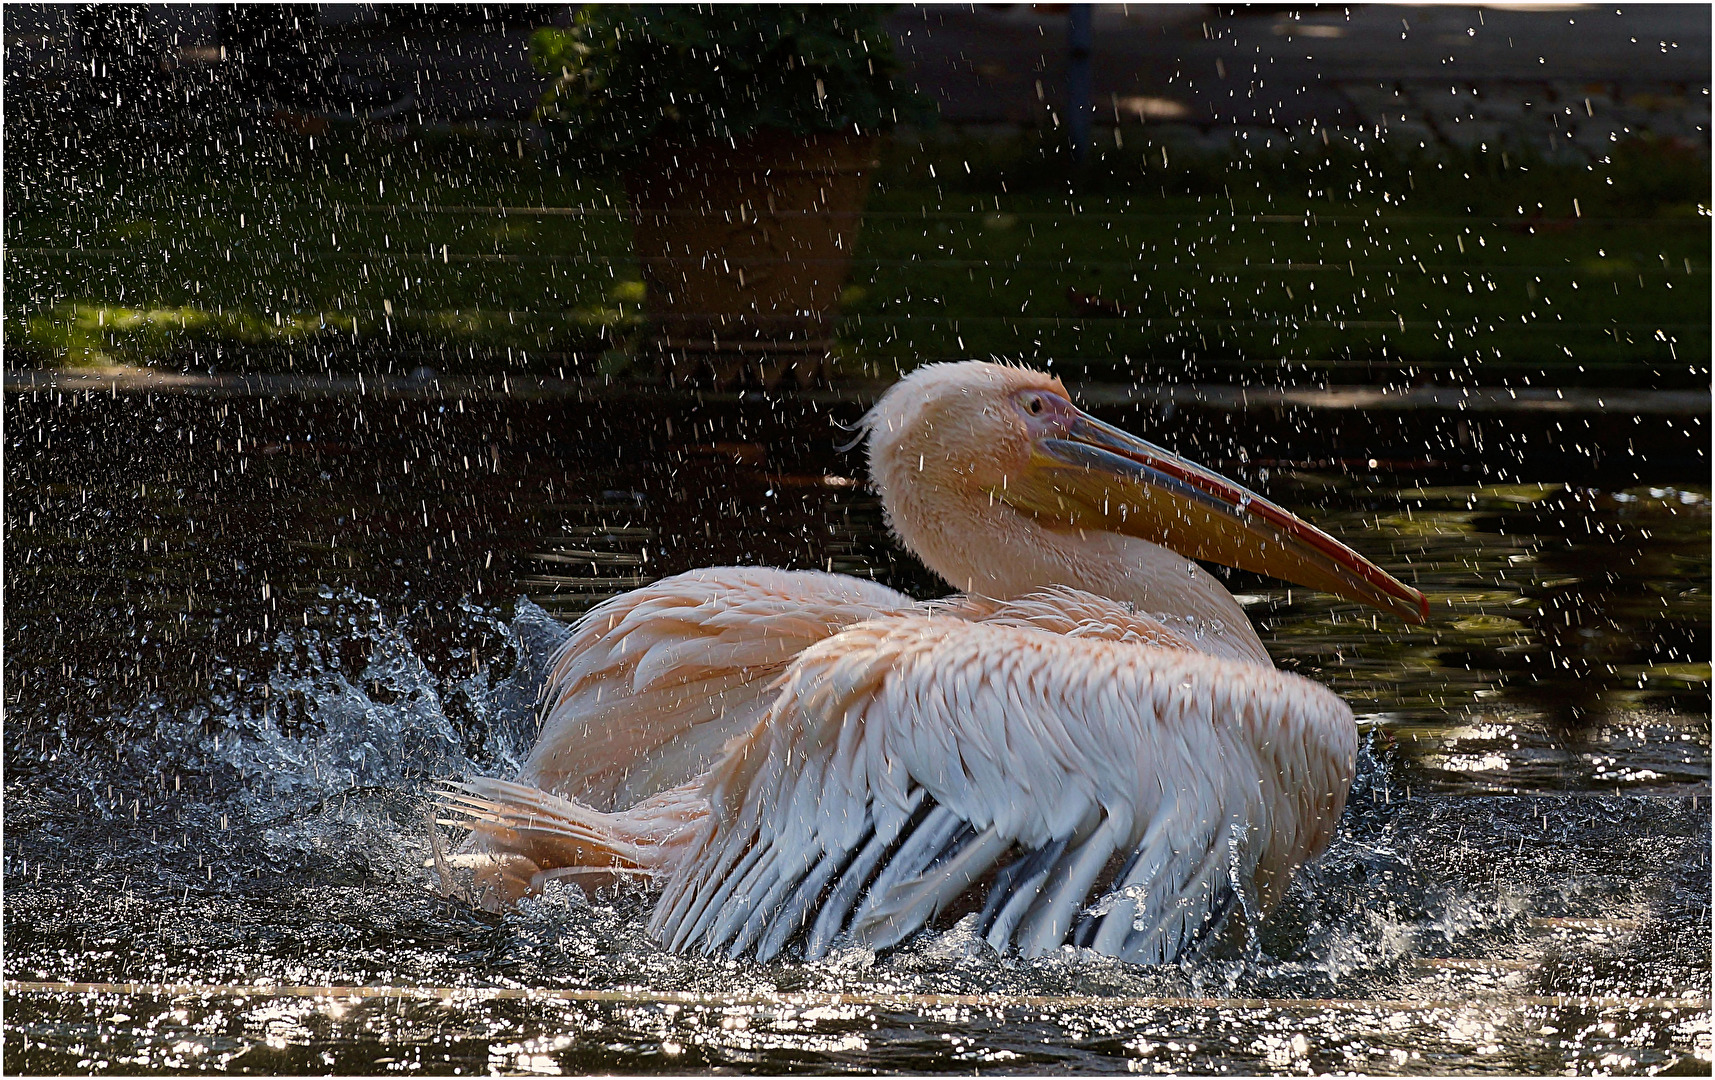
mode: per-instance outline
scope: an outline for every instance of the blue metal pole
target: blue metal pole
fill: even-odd
[[[1074,162],[1081,164],[1086,160],[1089,150],[1092,111],[1092,80],[1090,64],[1092,52],[1092,4],[1070,4],[1068,8],[1068,39],[1067,106],[1068,132]]]

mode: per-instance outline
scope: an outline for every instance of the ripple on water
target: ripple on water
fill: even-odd
[[[1074,948],[1032,961],[998,956],[965,924],[937,928],[884,955],[849,948],[816,965],[676,957],[662,952],[643,932],[651,896],[634,887],[593,894],[561,882],[499,918],[432,892],[423,782],[472,769],[506,775],[529,744],[541,669],[566,630],[528,600],[508,619],[471,604],[458,617],[486,626],[500,644],[464,673],[437,676],[420,659],[407,621],[389,620],[361,594],[319,597],[343,632],[302,630],[275,638],[265,709],[211,707],[177,716],[144,706],[118,719],[126,752],[25,762],[38,784],[8,780],[6,853],[8,980],[200,985],[198,990],[9,991],[5,1065],[13,1070],[204,1069],[379,1071],[424,1067],[547,1072],[711,1067],[1010,1071],[1054,1067],[1298,1072],[1640,1070],[1707,1060],[1708,811],[1689,799],[1408,793],[1414,766],[1381,727],[1369,738],[1349,810],[1327,855],[1301,875],[1261,934],[1234,952],[1168,968],[1136,968]],[[1505,731],[1472,723],[1466,739],[1505,739]],[[358,997],[360,987],[394,987],[393,996]]]

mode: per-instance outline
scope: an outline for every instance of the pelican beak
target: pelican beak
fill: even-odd
[[[1055,409],[1059,421],[1035,440],[1030,467],[994,494],[1016,508],[1060,527],[1104,530],[1145,539],[1186,556],[1272,576],[1391,612],[1411,624],[1427,620],[1428,598],[1308,522],[1230,480],[1179,455],[1065,405]]]

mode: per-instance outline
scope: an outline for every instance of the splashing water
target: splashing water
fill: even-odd
[[[1308,1001],[1339,1000],[1350,1026],[1346,1049],[1372,1071],[1399,1068],[1393,1049],[1433,1047],[1516,1063],[1549,1049],[1568,1062],[1623,1039],[1638,1062],[1679,1060],[1697,1040],[1694,1028],[1627,1026],[1571,1044],[1544,1035],[1552,994],[1629,1000],[1671,1013],[1708,992],[1707,940],[1675,918],[1676,905],[1706,903],[1706,817],[1648,797],[1552,800],[1506,797],[1399,796],[1396,755],[1374,736],[1366,743],[1350,809],[1328,854],[1299,877],[1271,920],[1240,951],[1168,968],[1135,967],[1073,947],[1031,962],[997,955],[965,922],[927,931],[889,954],[849,948],[816,965],[672,957],[644,932],[652,896],[635,885],[593,894],[561,882],[496,918],[439,897],[429,870],[424,781],[474,771],[509,776],[531,741],[544,664],[567,630],[537,605],[521,599],[510,619],[466,602],[456,617],[499,642],[465,674],[436,676],[418,655],[407,618],[390,619],[367,596],[330,592],[318,599],[345,630],[279,633],[260,708],[219,699],[179,717],[147,704],[116,720],[126,752],[104,759],[89,753],[8,789],[9,979],[198,984],[204,990],[90,990],[115,997],[103,1053],[118,1068],[299,1061],[332,1032],[376,1062],[429,1039],[430,1016],[411,988],[464,987],[471,996],[447,1015],[458,1035],[448,1060],[635,1069],[647,1061],[723,1063],[872,1061],[909,1069],[940,1068],[943,1060],[1001,1068],[1148,1060],[1204,1069],[1230,1057],[1248,1069],[1287,1070],[1330,1045]],[[70,1066],[88,1039],[58,1020],[71,998],[33,993],[12,998],[9,1060]],[[400,998],[340,1000],[340,986],[388,986]],[[1444,1016],[1428,1006],[1456,996],[1467,1003]],[[395,1011],[381,1034],[371,1026],[387,1001]],[[75,925],[81,948],[63,948]]]
[[[1612,494],[1555,484],[1481,485],[1450,471],[1349,491],[1322,465],[1277,466],[1269,497],[1405,559],[1447,618],[1410,633],[1376,627],[1337,603],[1239,575],[1227,578],[1282,666],[1326,683],[1352,704],[1369,736],[1348,811],[1325,857],[1305,870],[1249,943],[1178,968],[1135,968],[1073,948],[1031,961],[998,956],[966,926],[939,926],[882,955],[847,949],[818,964],[733,962],[666,955],[644,932],[652,897],[636,888],[588,894],[564,883],[498,918],[442,896],[426,821],[430,780],[475,772],[510,777],[533,740],[543,668],[575,615],[611,593],[691,566],[741,562],[833,568],[932,597],[939,586],[889,545],[879,507],[826,445],[826,414],[804,404],[605,407],[575,456],[556,443],[564,406],[525,402],[364,401],[376,435],[354,443],[341,413],[230,401],[94,396],[7,404],[56,428],[36,457],[7,456],[27,518],[9,521],[5,861],[8,1067],[21,1071],[224,1069],[373,1072],[398,1067],[546,1072],[714,1068],[1269,1071],[1616,1071],[1695,1066],[1708,1036],[1707,673],[1692,662],[1706,642],[1707,502],[1684,503],[1688,482],[1615,480]],[[102,470],[143,453],[171,462],[175,437],[214,444],[232,409],[262,443],[300,451],[218,458],[220,483],[205,490]],[[418,434],[452,418],[443,474],[416,466],[383,493],[372,479],[419,457]],[[512,468],[465,472],[462,451],[504,433]],[[443,506],[450,477],[469,487],[469,517],[415,518],[398,507]],[[663,409],[681,433],[646,463],[631,461],[635,431],[663,431]],[[1183,420],[1179,445],[1223,438]]]

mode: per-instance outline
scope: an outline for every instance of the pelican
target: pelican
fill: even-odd
[[[1032,957],[1070,944],[1139,963],[1173,963],[1267,914],[1303,863],[1326,848],[1354,775],[1357,735],[1350,709],[1325,687],[1276,669],[1239,604],[1196,559],[1268,574],[1422,622],[1426,598],[1314,526],[1214,472],[1079,411],[1058,379],[1023,368],[967,361],[924,366],[895,384],[860,422],[873,482],[894,535],[961,594],[924,603],[870,581],[817,572],[723,566],[681,574],[599,604],[579,621],[552,663],[539,738],[515,782],[476,778],[446,791],[442,804],[488,854],[479,882],[486,905],[506,904],[555,877],[594,881],[635,874],[661,887],[648,928],[671,950],[771,960],[790,948],[812,961],[848,944],[884,950],[938,920],[966,919],[998,951]]]

